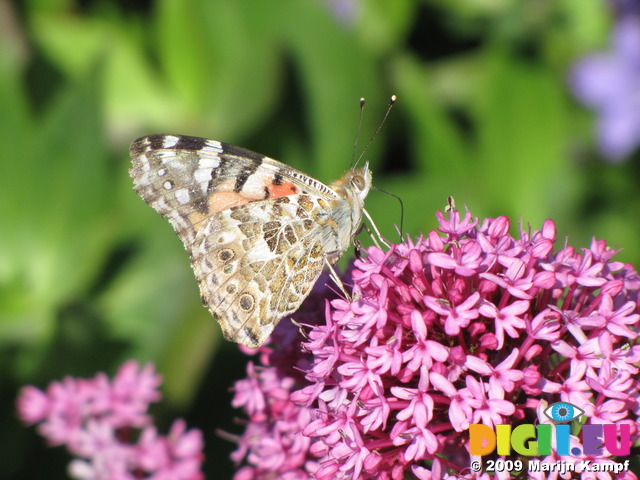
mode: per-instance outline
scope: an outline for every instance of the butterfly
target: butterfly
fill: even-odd
[[[255,349],[265,342],[281,318],[296,311],[310,292],[325,266],[334,264],[348,248],[361,225],[365,199],[371,187],[372,176],[367,164],[360,168],[353,167],[332,184],[326,185],[298,170],[263,155],[229,144],[203,138],[179,135],[149,135],[134,141],[129,149],[133,167],[129,170],[138,195],[171,223],[189,253],[192,267],[199,285],[202,302],[219,322],[226,339]]]

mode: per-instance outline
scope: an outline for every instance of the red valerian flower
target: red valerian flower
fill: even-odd
[[[52,382],[45,392],[31,386],[24,386],[18,400],[18,414],[26,424],[38,424],[38,431],[53,445],[66,445],[69,452],[75,456],[68,468],[70,477],[85,480],[133,480],[138,479],[161,480],[200,480],[204,478],[201,471],[203,442],[201,432],[195,429],[187,431],[185,423],[181,420],[175,420],[167,437],[158,434],[147,413],[150,403],[160,401],[161,395],[157,390],[162,380],[150,363],[141,368],[136,361],[129,361],[122,365],[111,382],[103,372],[90,379],[79,379],[68,377],[61,382]],[[140,435],[136,444],[130,441],[137,431]]]
[[[321,282],[296,318],[297,326],[281,321],[269,346],[260,349],[261,366],[250,365],[247,379],[237,382],[234,405],[243,407],[250,418],[232,459],[240,466],[235,480],[284,478],[297,479],[489,479],[489,474],[470,470],[469,424],[548,424],[543,407],[565,400],[584,410],[585,423],[621,422],[630,424],[632,441],[638,440],[638,366],[640,347],[636,343],[640,318],[637,302],[640,280],[632,266],[611,260],[617,252],[596,239],[584,250],[566,246],[555,252],[556,225],[548,219],[539,231],[521,228],[518,239],[509,235],[510,221],[505,217],[480,221],[453,209],[437,215],[439,228],[416,240],[393,245],[386,252],[372,246],[364,258],[356,260],[346,283],[354,285],[349,299],[324,300],[330,290]],[[594,464],[616,461],[606,452],[600,457],[589,457]],[[591,478],[587,472],[566,472],[561,478]],[[571,436],[571,445],[581,446],[580,436]],[[598,479],[611,479],[609,472],[598,472]],[[567,460],[553,452],[546,459]],[[508,472],[496,473],[497,478],[511,478]],[[624,472],[624,479],[636,479],[634,473]],[[300,328],[297,340],[291,333]]]

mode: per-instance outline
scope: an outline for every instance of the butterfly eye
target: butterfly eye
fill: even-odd
[[[356,189],[360,190],[364,189],[365,185],[365,183],[364,178],[360,175],[354,175],[351,179],[351,183]]]
[[[557,402],[548,406],[543,413],[551,420],[556,423],[564,423],[569,422],[583,414],[583,410],[576,406],[566,402]]]

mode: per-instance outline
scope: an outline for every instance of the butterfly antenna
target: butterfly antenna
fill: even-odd
[[[386,112],[380,124],[375,131],[361,153],[358,157],[354,164],[352,161],[353,166],[357,165],[364,155],[373,141],[380,131],[386,120],[391,110],[397,99],[397,95],[392,95],[390,99],[388,107]],[[362,99],[361,104],[362,106]]]
[[[352,153],[351,168],[355,167],[354,166],[355,154],[356,152],[362,126],[364,109],[366,101],[363,96],[360,100],[360,116],[356,136]]]

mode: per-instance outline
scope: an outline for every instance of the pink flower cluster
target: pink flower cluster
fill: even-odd
[[[66,445],[68,450],[76,457],[69,466],[69,476],[85,480],[200,480],[204,478],[200,470],[203,444],[201,432],[197,430],[187,431],[184,421],[178,420],[173,423],[168,436],[159,435],[146,412],[151,402],[156,402],[161,398],[157,389],[161,382],[160,376],[155,373],[153,365],[148,364],[143,369],[134,361],[130,361],[121,366],[114,379],[110,382],[106,375],[101,373],[92,379],[78,379],[67,377],[61,382],[52,382],[44,392],[32,386],[24,386],[18,400],[18,414],[26,424],[38,424],[38,431],[53,445]]]
[[[585,410],[586,424],[629,423],[632,441],[638,440],[640,346],[636,345],[640,317],[637,303],[640,279],[632,266],[611,260],[616,253],[600,240],[581,250],[565,245],[555,253],[556,232],[554,223],[547,219],[540,230],[520,229],[519,239],[509,235],[510,223],[506,217],[484,220],[481,224],[467,212],[463,219],[456,209],[445,214],[438,212],[439,229],[414,242],[395,244],[387,252],[371,247],[365,258],[354,262],[352,300],[336,299],[327,304],[326,315],[303,313],[306,334],[301,348],[296,350],[290,322],[281,322],[269,347],[261,348],[261,367],[249,366],[249,377],[236,384],[234,405],[245,409],[250,419],[233,458],[240,466],[235,480],[292,479],[490,479],[492,474],[470,471],[469,424],[551,423],[542,412],[554,402],[568,402]],[[533,473],[531,478],[597,478],[593,472]],[[605,449],[602,456],[588,458],[596,464],[614,461]],[[572,447],[581,447],[581,436],[571,436]],[[637,479],[632,472],[622,472],[616,478]],[[598,480],[611,479],[610,473],[597,473]],[[498,479],[512,478],[508,472],[495,473]],[[566,460],[553,453],[546,461]],[[282,349],[290,358],[275,353]],[[519,459],[515,451],[509,460]]]

